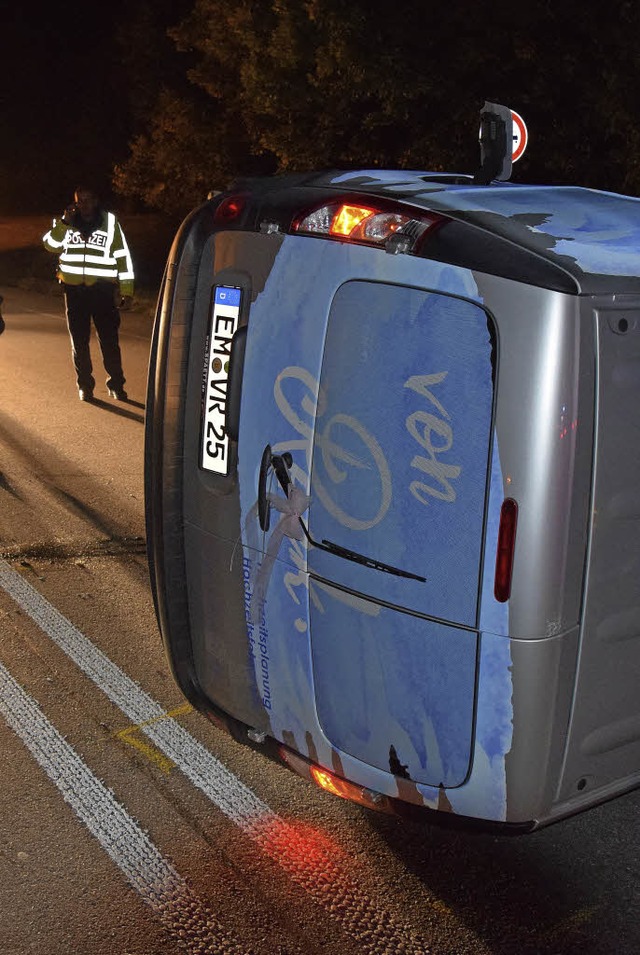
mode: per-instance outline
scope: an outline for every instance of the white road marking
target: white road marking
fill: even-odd
[[[4,561],[0,560],[0,584],[10,596],[135,725],[140,725],[142,730],[160,750],[180,768],[190,780],[234,822],[241,825],[258,817],[275,816],[262,801],[175,720],[166,716],[166,710],[144,691],[38,592]]]
[[[280,817],[165,711],[162,706],[145,692],[5,561],[0,559],[0,584],[11,597],[108,697],[187,777],[225,815],[236,824],[268,856],[279,864],[293,882],[297,884],[354,938],[359,940],[363,952],[378,955],[388,952],[399,955],[422,955],[430,949],[410,926],[402,922],[365,895],[359,882],[345,870],[353,866],[344,852],[315,833],[303,832]]]
[[[118,867],[131,885],[154,912],[171,938],[188,953],[215,952],[223,951],[240,955],[247,951],[221,925],[203,901],[194,894],[187,882],[162,855],[150,839],[105,786],[92,772],[44,715],[35,700],[28,695],[0,662],[0,711],[11,728],[22,741],[70,806]]]

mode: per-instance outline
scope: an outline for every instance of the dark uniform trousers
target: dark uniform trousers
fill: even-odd
[[[118,390],[123,387],[125,380],[123,373],[118,331],[120,323],[120,315],[114,301],[116,286],[109,282],[99,281],[92,285],[64,285],[67,322],[72,345],[72,354],[79,390],[92,391],[95,386],[90,350],[91,322],[93,320],[97,333],[105,369],[108,375],[106,385],[108,389]]]

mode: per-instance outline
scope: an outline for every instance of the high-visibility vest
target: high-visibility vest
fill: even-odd
[[[52,227],[43,237],[44,246],[48,251],[60,255],[57,275],[60,281],[68,285],[93,285],[100,279],[119,285],[121,294],[125,296],[133,296],[134,274],[132,260],[124,234],[114,214],[110,212],[103,212],[98,226],[87,236],[59,219],[54,219]]]

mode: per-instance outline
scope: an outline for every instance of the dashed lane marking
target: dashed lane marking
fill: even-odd
[[[66,618],[4,561],[0,559],[0,584],[11,597],[108,697],[195,786],[233,822],[317,904],[353,938],[359,941],[361,951],[373,955],[427,955],[431,949],[412,927],[364,894],[356,872],[352,877],[347,870],[354,867],[344,852],[319,833],[303,829],[282,819],[276,813],[177,722]]]
[[[170,937],[183,951],[197,955],[204,952],[242,955],[247,951],[218,921],[206,904],[194,893],[187,882],[163,856],[148,836],[47,719],[34,699],[27,694],[0,662],[0,710],[6,721],[61,793],[64,799],[93,835],[144,901],[153,911]]]

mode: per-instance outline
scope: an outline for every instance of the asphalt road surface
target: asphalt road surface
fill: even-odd
[[[0,954],[13,955],[167,955],[180,952],[273,955],[352,955],[366,953],[457,955],[599,955],[638,955],[640,943],[638,792],[531,835],[511,837],[453,831],[372,813],[324,793],[233,742],[186,705],[173,683],[162,652],[149,591],[144,544],[143,457],[144,400],[150,329],[144,317],[123,313],[122,340],[129,404],[108,399],[96,347],[96,403],[80,403],[75,389],[61,298],[4,288],[6,328],[0,342]]]

